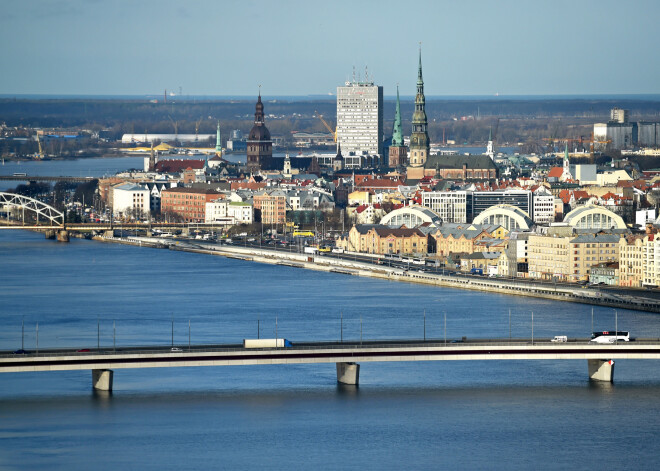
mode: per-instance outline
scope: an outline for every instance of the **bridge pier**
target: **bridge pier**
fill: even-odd
[[[45,231],[44,230],[45,238],[48,240],[52,240],[56,239],[56,231],[51,229],[49,229]]]
[[[57,232],[57,241],[60,242],[68,242],[70,241],[69,236],[69,234],[67,230],[60,230],[58,231]]]
[[[342,384],[358,386],[359,384],[359,373],[360,365],[353,362],[340,362],[336,363],[337,377],[337,382]]]
[[[588,368],[590,380],[594,381],[613,382],[614,360],[606,360],[588,359]]]
[[[112,391],[113,381],[113,371],[106,369],[93,369],[92,372],[92,376],[93,388],[97,390],[108,391]]]
[[[103,232],[103,236],[107,238],[113,238],[114,236],[114,231],[112,228],[111,230],[107,230]]]

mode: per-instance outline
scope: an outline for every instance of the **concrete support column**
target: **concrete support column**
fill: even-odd
[[[358,386],[359,382],[359,373],[360,365],[352,362],[347,362],[343,363],[336,363],[337,375],[337,379],[338,383],[349,385],[353,385]]]
[[[596,381],[613,382],[614,360],[606,360],[588,359],[588,367],[589,375],[591,380]]]
[[[56,239],[56,231],[50,229],[45,231],[45,238],[49,240],[53,240]]]
[[[60,242],[69,242],[69,234],[67,230],[59,230],[57,233],[57,241]]]
[[[104,237],[110,238],[114,237],[114,230],[105,230],[103,234]]]
[[[93,369],[92,374],[93,388],[97,390],[108,391],[112,391],[113,381],[113,371],[105,369]]]

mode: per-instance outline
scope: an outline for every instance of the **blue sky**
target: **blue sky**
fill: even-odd
[[[353,66],[362,76],[366,65],[372,78],[391,96],[399,82],[402,95],[415,94],[418,42],[422,43],[426,95],[627,94],[660,93],[660,67],[657,26],[660,15],[660,0],[563,0],[361,1],[327,0],[323,1],[103,0],[3,0],[0,21],[1,60],[0,94],[162,94],[164,89],[194,95],[255,95],[261,83],[263,95],[328,95],[352,76]]]

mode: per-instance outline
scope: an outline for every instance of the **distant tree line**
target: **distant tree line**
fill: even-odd
[[[219,120],[225,141],[231,129],[240,129],[246,134],[253,124],[256,99],[224,100],[184,100],[163,102],[161,97],[158,103],[152,103],[147,100],[79,99],[0,99],[0,120],[10,127],[52,127],[86,129],[92,132],[110,129],[116,137],[125,134],[163,133],[172,134],[214,134]],[[531,139],[589,136],[594,122],[608,121],[611,107],[629,109],[631,120],[660,120],[660,102],[640,99],[518,99],[494,97],[481,99],[444,99],[430,97],[426,103],[430,138],[435,142],[450,138],[459,143],[486,143],[490,131],[497,129],[497,142],[524,142]],[[336,112],[336,99],[285,100],[264,98],[266,123],[272,135],[290,138],[292,131],[328,132],[316,115],[320,114],[334,126]],[[48,144],[47,154],[71,155],[80,147],[90,146],[84,138],[76,142]],[[412,97],[402,97],[401,105],[404,133],[408,134],[414,105]],[[385,137],[391,134],[395,103],[388,98],[384,103]],[[12,150],[5,142],[1,150],[4,156]]]

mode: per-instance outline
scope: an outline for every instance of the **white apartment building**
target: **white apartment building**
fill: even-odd
[[[549,224],[550,222],[554,222],[555,216],[554,197],[551,192],[544,187],[541,187],[534,192],[532,200],[533,202],[533,209],[532,213],[534,222],[538,224]]]
[[[429,208],[439,215],[443,222],[452,223],[466,223],[468,216],[471,212],[471,192],[463,191],[435,191],[433,192],[426,192],[422,193],[422,206]]]
[[[357,82],[346,82],[344,86],[337,87],[337,140],[341,147],[345,160],[350,153],[357,155],[365,154],[383,156],[383,87],[374,85],[373,81]]]
[[[233,202],[225,200],[218,200],[206,203],[205,220],[206,223],[215,223],[231,225],[240,224],[251,224],[253,221],[253,208],[251,204],[243,202]]]
[[[126,183],[113,187],[113,193],[112,197],[113,205],[113,214],[117,216],[122,215],[126,216],[131,215],[137,216],[150,214],[150,203],[151,197],[149,189],[132,183]]]
[[[660,286],[660,238],[657,234],[645,237],[644,242],[644,251],[643,255],[644,259],[643,272],[643,286]]]

